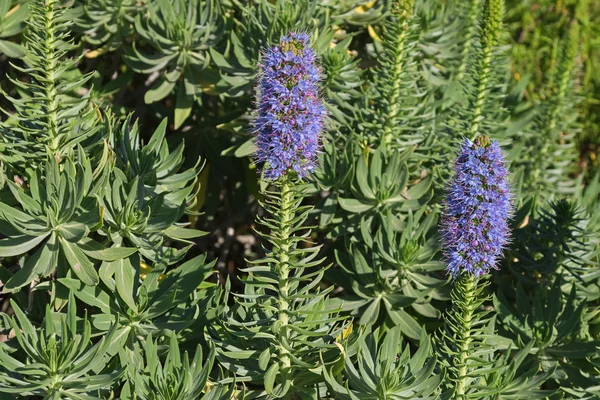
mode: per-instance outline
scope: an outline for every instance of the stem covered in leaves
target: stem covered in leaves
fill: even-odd
[[[462,277],[455,286],[456,292],[462,295],[454,298],[454,307],[456,308],[457,314],[461,316],[460,321],[461,326],[457,333],[456,342],[459,348],[455,361],[456,372],[455,381],[456,379],[455,399],[460,400],[467,399],[465,391],[467,387],[468,362],[470,354],[469,350],[473,339],[472,332],[474,319],[473,319],[476,308],[479,304],[476,300],[477,294],[477,284],[478,278],[469,274]]]
[[[280,325],[278,331],[281,345],[279,349],[279,359],[281,371],[285,377],[291,365],[291,361],[285,347],[288,342],[287,337],[288,331],[287,327],[289,320],[289,281],[290,267],[289,263],[290,259],[290,231],[294,214],[295,199],[292,184],[286,175],[281,179],[280,188],[281,192],[280,203],[281,217],[279,223],[279,232],[277,232],[279,246],[273,249],[277,252],[276,257],[278,261],[277,265],[279,280],[279,306],[278,321]]]

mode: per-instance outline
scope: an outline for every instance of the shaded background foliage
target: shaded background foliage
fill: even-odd
[[[233,306],[245,302],[254,305],[252,287],[262,284],[246,261],[270,258],[255,229],[255,217],[270,218],[258,203],[268,201],[258,167],[252,163],[256,91],[262,52],[290,31],[309,32],[322,69],[322,93],[329,115],[318,169],[301,188],[307,208],[298,210],[299,219],[314,227],[299,243],[295,261],[316,252],[327,261],[303,266],[298,296],[323,314],[322,321],[298,314],[310,329],[297,335],[297,354],[310,353],[311,332],[322,332],[323,347],[299,371],[297,398],[434,398],[447,395],[451,379],[445,375],[444,339],[432,334],[441,328],[452,299],[439,244],[439,218],[456,151],[463,138],[486,134],[499,141],[508,159],[514,194],[513,239],[498,270],[482,291],[480,340],[473,344],[487,379],[474,382],[469,398],[553,398],[594,399],[600,397],[600,171],[598,155],[600,147],[600,5],[592,0],[465,1],[419,0],[296,0],[73,0],[0,1],[0,49],[4,114],[0,134],[0,278],[2,282],[0,331],[0,396],[37,396],[49,398],[156,398],[164,399],[273,398],[274,383],[286,384],[271,367],[277,355],[265,330],[260,352],[249,350],[236,322],[269,317]],[[276,219],[276,208],[265,208]]]

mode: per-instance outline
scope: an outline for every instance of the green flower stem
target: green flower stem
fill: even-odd
[[[492,47],[483,48],[483,56],[481,66],[480,79],[477,88],[475,105],[474,106],[473,116],[470,127],[470,140],[474,140],[480,132],[480,122],[483,118],[482,111],[485,100],[491,67],[492,57]]]
[[[455,362],[457,369],[457,374],[455,378],[455,388],[454,399],[459,400],[466,400],[467,378],[468,368],[467,363],[470,355],[469,350],[473,338],[472,333],[474,321],[474,315],[479,304],[477,297],[480,292],[478,289],[478,278],[468,274],[467,276],[463,276],[456,282],[455,291],[460,294],[456,299],[455,306],[460,316],[461,326],[457,333],[456,343],[459,347]]]
[[[288,330],[286,326],[289,322],[289,276],[290,272],[289,265],[291,222],[294,216],[294,210],[295,198],[293,188],[293,184],[286,175],[280,181],[280,188],[281,192],[279,208],[280,212],[279,227],[277,234],[279,246],[275,249],[278,262],[276,266],[279,278],[279,293],[278,302],[279,306],[278,319],[279,323],[278,332],[281,345],[279,349],[279,356],[280,370],[283,376],[286,376],[291,366],[291,360],[285,347],[288,342]]]
[[[483,19],[481,31],[481,56],[478,66],[479,73],[477,85],[473,116],[470,128],[470,139],[473,140],[477,137],[481,129],[480,123],[483,119],[483,108],[489,89],[489,83],[492,72],[493,48],[498,45],[500,34],[502,30],[502,21],[504,14],[504,0],[488,0],[485,5],[483,13]]]
[[[53,153],[57,153],[60,143],[60,139],[58,125],[58,110],[59,106],[58,102],[57,83],[57,64],[58,60],[56,54],[56,44],[58,43],[55,36],[55,26],[56,22],[55,9],[56,2],[53,0],[46,0],[45,4],[46,10],[46,14],[44,19],[45,33],[43,47],[45,51],[45,55],[44,59],[46,63],[44,67],[45,74],[44,79],[45,85],[43,85],[47,102],[46,109],[48,128],[50,139],[50,149]]]
[[[536,163],[539,167],[534,170],[534,177],[539,178],[541,171],[544,170],[543,163],[549,156],[548,154],[551,150],[553,141],[556,140],[555,131],[559,121],[564,112],[565,98],[569,91],[569,86],[573,76],[577,54],[579,34],[579,27],[576,22],[570,26],[565,40],[562,59],[557,69],[555,78],[556,82],[555,92],[549,101],[550,105],[547,112],[546,121],[541,137],[542,141],[539,151],[536,156]]]
[[[463,47],[460,54],[460,63],[457,69],[455,80],[458,82],[462,81],[466,72],[473,45],[475,33],[477,27],[476,22],[481,1],[482,0],[472,0],[470,6],[465,24],[466,24],[464,35]]]
[[[407,53],[406,48],[406,39],[409,28],[409,21],[412,14],[412,2],[408,1],[403,7],[397,6],[401,9],[396,11],[397,15],[402,27],[396,41],[396,45],[394,53],[395,55],[393,64],[392,77],[393,86],[389,98],[389,109],[387,113],[384,129],[384,143],[389,144],[393,138],[393,128],[397,123],[396,119],[398,115],[401,92],[401,86],[403,69]]]

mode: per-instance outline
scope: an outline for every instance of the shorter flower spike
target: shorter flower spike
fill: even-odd
[[[509,184],[507,178],[508,172],[504,165],[503,155],[497,142],[491,142],[487,136],[480,136],[473,142],[467,139],[461,147],[461,151],[455,163],[456,175],[448,191],[445,210],[442,221],[442,235],[444,254],[447,260],[447,271],[454,277],[464,274],[471,274],[478,277],[488,273],[490,269],[496,269],[499,256],[508,242],[510,233],[508,223],[511,212],[511,200]]]
[[[323,102],[319,95],[318,88],[320,73],[316,63],[316,56],[309,44],[309,35],[302,33],[290,33],[281,38],[280,44],[268,50],[262,60],[262,76],[260,82],[261,90],[258,109],[258,117],[256,122],[257,140],[256,162],[265,162],[264,177],[268,179],[276,179],[292,170],[301,178],[314,169],[320,144],[320,137],[326,113]]]

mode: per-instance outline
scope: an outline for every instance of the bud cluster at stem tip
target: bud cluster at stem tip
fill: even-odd
[[[300,178],[314,170],[320,145],[320,137],[326,113],[324,105],[318,91],[320,72],[316,62],[316,56],[309,44],[309,35],[302,33],[290,33],[281,38],[279,45],[274,46],[265,53],[261,64],[260,95],[258,107],[258,117],[256,121],[257,139],[256,162],[265,162],[264,177],[268,179],[276,179],[294,170]]]
[[[464,274],[471,274],[478,277],[483,275],[495,268],[503,249],[508,242],[510,233],[508,223],[511,212],[510,186],[508,182],[508,172],[504,165],[503,155],[497,142],[491,141],[485,136],[480,136],[473,142],[467,139],[463,144],[455,165],[456,174],[447,194],[446,207],[442,222],[442,236],[448,272],[455,277]]]

